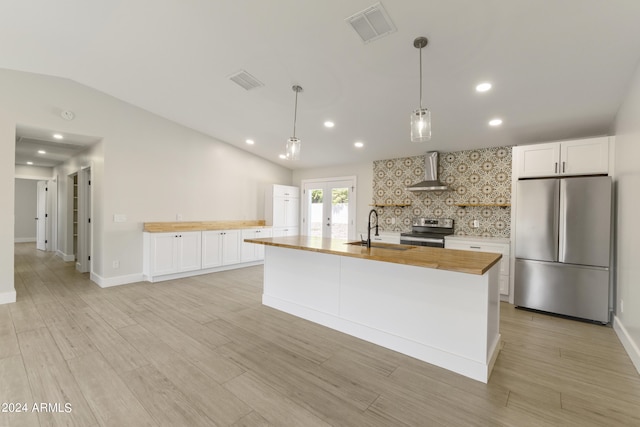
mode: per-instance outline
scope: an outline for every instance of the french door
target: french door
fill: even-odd
[[[302,212],[302,234],[310,236],[338,239],[355,239],[356,232],[355,228],[356,208],[356,177],[347,177],[339,178],[308,180],[302,180],[303,195]]]

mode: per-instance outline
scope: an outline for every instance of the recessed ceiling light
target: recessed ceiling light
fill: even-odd
[[[336,124],[332,121],[325,121],[324,124],[325,127],[329,128],[333,128],[335,125]]]
[[[499,126],[503,123],[502,119],[497,118],[489,121],[489,125],[492,126]]]
[[[254,143],[254,140],[250,139],[247,139],[245,142],[249,145],[254,145],[255,141]]]
[[[481,92],[485,92],[491,89],[493,84],[486,82],[479,84],[476,87],[476,91]]]
[[[53,133],[53,137],[56,139],[63,139],[63,135],[62,135],[58,133],[54,134]]]
[[[29,161],[28,160],[27,165],[33,165],[33,162]]]
[[[46,154],[46,151],[44,150],[38,150],[38,153],[41,154]]]
[[[362,148],[364,145],[364,143],[359,141],[357,142],[355,142],[354,145],[356,148]]]
[[[280,154],[279,157],[281,159],[286,159],[286,155],[284,154]]]

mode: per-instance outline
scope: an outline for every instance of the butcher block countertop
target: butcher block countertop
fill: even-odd
[[[387,262],[472,274],[481,275],[488,271],[491,267],[499,261],[502,256],[500,254],[426,247],[420,246],[401,245],[373,242],[371,248],[359,245],[359,242],[348,242],[344,240],[305,236],[282,237],[251,239],[245,239],[244,242],[301,250]]]
[[[169,222],[148,222],[144,223],[144,232],[161,233],[161,232],[196,231],[223,230],[240,229],[257,228],[261,228],[265,227],[265,220],[229,220],[227,221],[191,221]]]

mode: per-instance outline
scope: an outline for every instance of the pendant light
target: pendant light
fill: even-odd
[[[296,93],[295,97],[294,118],[293,132],[293,136],[287,140],[286,149],[286,159],[291,160],[299,160],[300,158],[301,141],[295,135],[297,115],[297,103],[298,93],[303,91],[302,87],[297,85],[293,85],[292,90]]]
[[[414,40],[413,44],[415,48],[419,49],[420,73],[420,101],[419,108],[411,113],[411,142],[423,142],[431,140],[431,115],[430,111],[422,106],[422,48],[426,47],[428,43],[428,39],[425,37],[419,37]]]

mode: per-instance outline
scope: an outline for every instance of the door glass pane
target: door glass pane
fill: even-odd
[[[311,236],[322,237],[323,211],[323,189],[310,189],[310,196],[311,198],[309,208],[309,235]]]
[[[349,209],[349,195],[348,188],[343,187],[341,188],[332,188],[331,213],[331,238],[340,239],[348,239]]]

